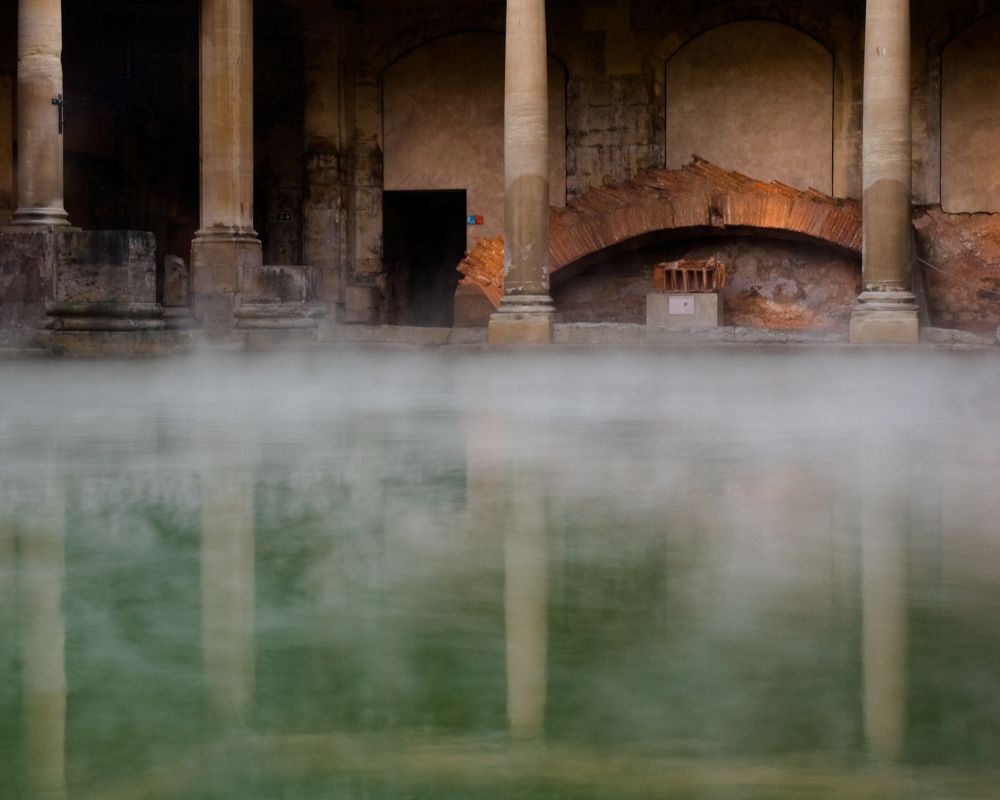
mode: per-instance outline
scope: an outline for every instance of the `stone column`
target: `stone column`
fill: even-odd
[[[549,292],[549,126],[545,0],[507,0],[505,99],[505,295],[497,312],[490,318],[488,338],[491,345],[547,344],[551,342],[553,304]]]
[[[18,21],[17,104],[18,150],[17,163],[18,185],[17,208],[14,217],[15,224],[34,225],[68,225],[68,216],[64,208],[63,159],[63,139],[59,127],[59,108],[52,102],[63,94],[62,51],[62,0],[20,0]]]
[[[192,244],[192,299],[196,316],[206,325],[214,327],[230,325],[244,271],[261,267],[262,247],[253,226],[253,0],[202,0],[201,15],[200,133],[201,141],[201,225]]]
[[[343,303],[344,274],[349,258],[349,216],[350,198],[353,188],[353,147],[355,130],[353,57],[357,15],[355,11],[327,9],[306,14],[304,19],[305,103],[304,117],[305,147],[305,194],[303,206],[303,262],[318,269],[320,281],[320,298],[332,308]]]
[[[863,146],[863,291],[851,319],[851,341],[855,343],[916,343],[919,336],[916,304],[911,289],[911,108],[910,0],[867,0],[864,77]]]

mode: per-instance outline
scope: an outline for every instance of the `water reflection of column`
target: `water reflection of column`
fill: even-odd
[[[254,525],[252,477],[244,465],[220,464],[206,467],[201,480],[201,511],[202,533],[201,557],[202,631],[204,679],[208,709],[215,722],[228,728],[247,724],[254,693]]]
[[[511,487],[510,506],[505,525],[505,587],[504,594],[506,629],[507,703],[511,735],[516,738],[530,738],[540,735],[544,728],[547,687],[548,604],[548,571],[545,500],[537,477],[516,468]]]
[[[905,515],[902,492],[897,489],[903,481],[901,463],[882,456],[865,458],[861,514],[864,719],[866,742],[870,756],[876,761],[891,762],[898,760],[905,744],[907,675],[907,617]]]
[[[65,659],[65,630],[62,612],[62,597],[65,568],[65,510],[60,487],[53,481],[35,503],[30,521],[22,528],[20,581],[21,639],[25,773],[30,797],[49,800],[65,797],[65,741],[67,690]]]

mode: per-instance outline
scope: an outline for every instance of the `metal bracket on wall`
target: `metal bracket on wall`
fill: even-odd
[[[65,126],[65,112],[66,102],[62,93],[51,99],[51,103],[58,107],[58,128],[60,135],[63,134]]]

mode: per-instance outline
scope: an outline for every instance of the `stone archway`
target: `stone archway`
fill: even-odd
[[[698,157],[680,170],[656,170],[639,176],[625,184],[595,188],[571,200],[566,208],[550,210],[550,271],[555,281],[558,273],[595,254],[633,239],[666,231],[764,233],[773,236],[793,236],[827,245],[860,258],[862,235],[860,202],[838,199],[810,190],[797,190],[779,183],[758,181],[738,173],[726,171]],[[481,238],[458,266],[463,276],[456,298],[456,318],[460,318],[458,303],[469,309],[468,319],[498,305],[503,295],[503,237]]]

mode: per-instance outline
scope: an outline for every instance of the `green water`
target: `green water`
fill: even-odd
[[[747,351],[620,355],[464,356],[349,354],[102,364],[0,363],[0,797],[6,798],[412,798],[695,798],[709,800],[847,798],[994,798],[1000,795],[1000,379],[994,354]]]

